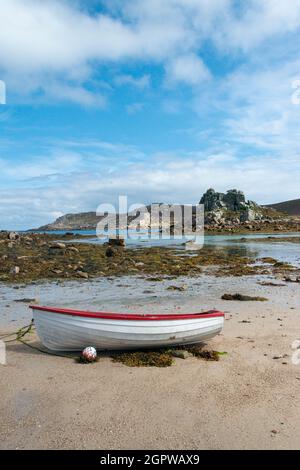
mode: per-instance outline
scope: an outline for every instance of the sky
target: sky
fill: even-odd
[[[117,203],[119,195],[127,195],[130,204],[157,202],[182,203],[197,203],[206,189],[212,187],[219,191],[235,188],[243,190],[248,198],[263,204],[300,198],[300,0],[143,0],[0,0],[0,79],[6,84],[6,104],[0,104],[0,229],[27,229],[45,224],[66,213],[95,211],[100,203]]]

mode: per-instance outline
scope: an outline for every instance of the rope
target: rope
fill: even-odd
[[[34,320],[32,320],[30,324],[21,328],[15,332],[5,335],[0,337],[0,340],[13,336],[17,336],[11,340],[7,340],[3,342],[6,344],[11,343],[17,341],[28,347],[41,353],[53,356],[59,357],[63,357],[67,358],[74,359],[74,357],[69,355],[65,355],[48,351],[43,350],[26,342],[23,338],[28,334],[32,332],[34,325]]]
[[[65,355],[57,353],[55,353],[48,351],[43,350],[26,342],[21,339],[17,340],[22,343],[24,345],[39,352],[44,354],[58,357],[62,357],[67,358],[74,359],[74,357],[69,355]]]
[[[1,337],[0,338],[1,340],[8,337],[15,336],[17,336],[15,338],[10,340],[4,341],[5,343],[9,343],[17,341],[24,337],[31,332],[34,324],[34,323],[33,319],[30,324],[21,328],[15,332],[5,335]]]

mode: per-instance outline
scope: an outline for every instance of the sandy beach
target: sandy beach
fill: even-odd
[[[33,285],[19,289],[2,285],[0,293],[1,319],[1,334],[28,323],[31,317],[26,304],[15,300],[40,294],[41,300],[54,303],[56,294],[65,293],[65,302],[71,305],[81,297],[82,305],[89,299],[100,307],[108,305],[133,311],[141,308],[141,297],[145,284],[153,292],[143,302],[146,311],[156,310],[159,304],[163,312],[180,305],[180,311],[196,311],[200,309],[218,307],[226,312],[225,326],[222,334],[208,343],[208,348],[228,352],[217,362],[208,362],[195,358],[177,359],[170,368],[132,368],[114,362],[108,357],[101,357],[99,362],[91,365],[80,365],[71,359],[44,355],[19,343],[12,343],[7,346],[7,366],[0,366],[1,403],[0,408],[0,449],[279,449],[297,449],[300,441],[300,366],[292,363],[292,342],[300,338],[299,328],[300,306],[299,284],[287,283],[285,287],[261,286],[259,277],[217,278],[202,276],[197,279],[176,279],[176,285],[187,285],[186,291],[178,293],[166,290],[167,285],[128,278],[68,283],[64,285],[47,284]],[[268,297],[269,302],[227,302],[219,299],[224,292],[237,292]],[[36,336],[30,336],[30,344],[42,346]],[[112,300],[112,291],[121,293]],[[135,284],[134,298],[129,294]]]

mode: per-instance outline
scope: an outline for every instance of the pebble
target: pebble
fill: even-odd
[[[20,267],[18,266],[14,266],[16,267],[11,268],[10,272],[11,274],[15,274],[15,275],[20,273]]]
[[[88,279],[89,277],[88,273],[81,271],[77,271],[78,276],[85,279]]]
[[[185,350],[175,350],[173,351],[172,352],[172,356],[177,358],[186,359],[193,356],[192,355],[192,354]]]

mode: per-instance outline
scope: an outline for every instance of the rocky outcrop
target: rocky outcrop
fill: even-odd
[[[266,215],[266,210],[254,202],[246,199],[244,194],[242,191],[235,189],[230,190],[225,193],[216,192],[214,189],[210,188],[201,198],[200,203],[204,205],[205,215],[205,221],[206,225],[223,225],[234,224],[232,225],[260,220]]]
[[[206,212],[221,210],[226,210],[236,212],[241,211],[245,211],[248,209],[252,209],[260,207],[252,201],[246,201],[245,196],[243,192],[236,189],[229,190],[225,193],[216,192],[214,189],[210,188],[206,192],[202,197],[199,204],[203,204]]]

